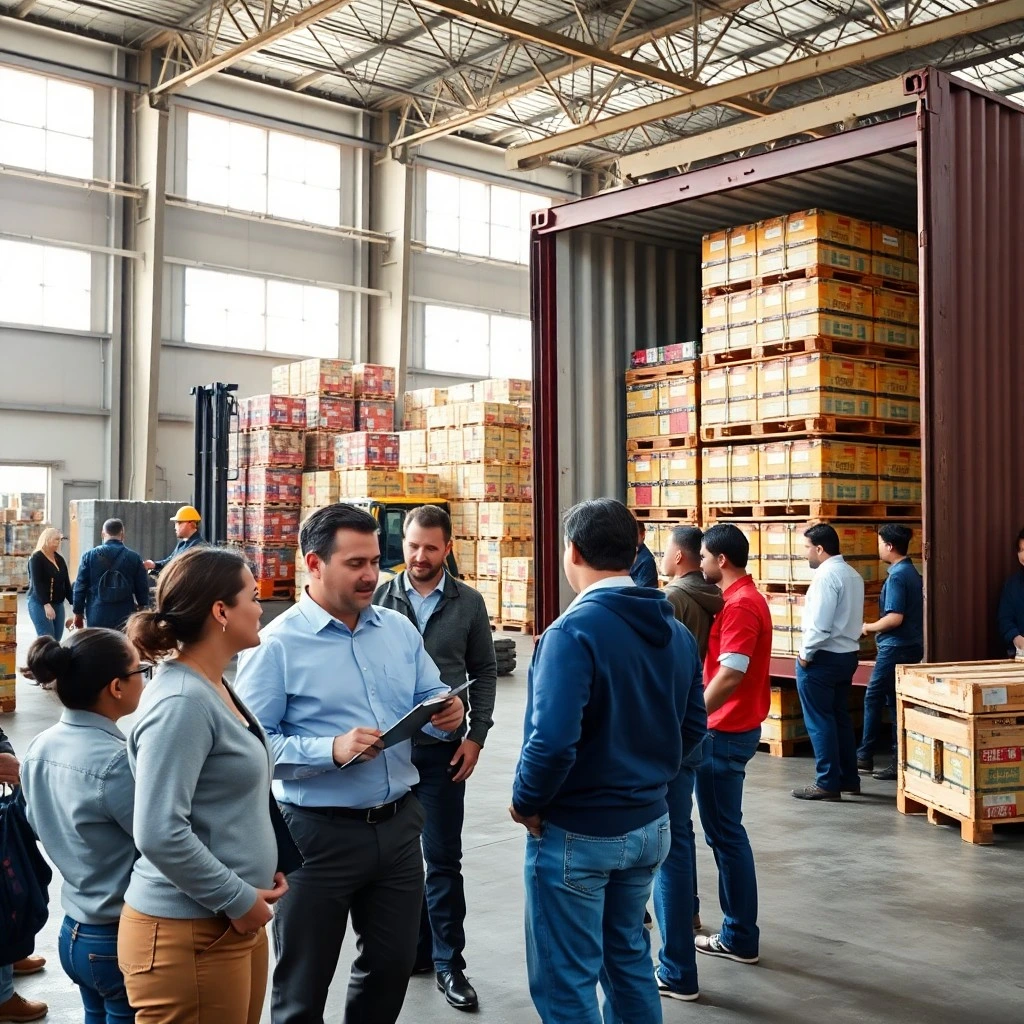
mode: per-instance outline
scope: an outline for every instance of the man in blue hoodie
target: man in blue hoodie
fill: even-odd
[[[662,1020],[648,932],[642,923],[654,876],[671,845],[666,793],[682,762],[705,737],[707,725],[696,642],[659,591],[635,586],[629,574],[636,552],[636,522],[626,507],[614,499],[600,499],[575,505],[565,516],[564,572],[578,598],[543,634],[530,669],[524,745],[515,776],[511,815],[528,829],[525,871],[527,959],[531,997],[544,1024],[602,1024],[597,995],[599,980],[607,1001],[605,1023],[653,1024]]]

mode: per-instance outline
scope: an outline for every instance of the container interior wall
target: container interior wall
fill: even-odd
[[[625,397],[622,383],[632,350],[699,338],[700,331],[699,254],[682,249],[672,242],[640,241],[593,231],[563,232],[557,243],[558,324],[559,506],[563,511],[579,500],[608,495],[625,496]],[[560,572],[562,608],[572,596]]]

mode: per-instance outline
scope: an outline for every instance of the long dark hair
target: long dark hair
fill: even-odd
[[[126,678],[135,658],[124,635],[118,631],[102,628],[89,628],[73,632],[62,645],[52,637],[38,637],[29,649],[27,660],[29,672],[36,681],[45,684],[54,683],[57,696],[66,708],[78,710],[92,710],[102,692],[116,678]]]
[[[178,651],[180,645],[195,642],[200,638],[209,620],[212,606],[219,601],[230,607],[235,606],[242,584],[242,573],[247,564],[241,554],[229,549],[202,545],[174,558],[161,572],[157,588],[155,608],[137,612],[129,619],[126,629],[128,637],[142,656],[155,661]]]

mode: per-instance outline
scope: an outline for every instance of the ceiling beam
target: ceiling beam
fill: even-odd
[[[916,97],[905,95],[903,77],[891,80],[791,108],[759,118],[740,121],[722,128],[698,134],[622,157],[617,163],[621,177],[636,180],[668,169],[686,165],[807,133],[825,126],[849,121],[899,107],[916,103]]]
[[[541,65],[538,73],[531,71],[505,82],[502,88],[493,92],[481,106],[455,115],[401,139],[394,140],[393,147],[408,147],[420,145],[430,140],[448,135],[490,116],[515,99],[548,85],[559,78],[572,74],[595,63],[592,58],[578,58]],[[668,19],[621,38],[605,52],[619,54],[651,43],[657,40],[692,28],[694,21],[692,12],[685,16]],[[721,0],[714,4],[702,4],[701,23],[705,24],[728,15],[748,6],[757,0]]]
[[[553,154],[650,123],[685,114],[711,105],[730,105],[746,96],[920,48],[975,32],[988,30],[1024,18],[1024,0],[990,0],[982,6],[801,59],[710,86],[700,86],[686,95],[674,97],[558,133],[548,138],[511,147],[506,152],[506,166],[511,169],[524,169]]]
[[[350,4],[354,0],[320,0],[281,19],[266,29],[218,54],[198,63],[194,67],[158,84],[150,92],[151,97],[174,93],[195,85],[207,78],[264,49],[275,42],[300,30],[311,26]]]

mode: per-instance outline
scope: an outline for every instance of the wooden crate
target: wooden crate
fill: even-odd
[[[965,663],[939,663],[897,666],[897,692],[908,700],[924,702],[939,709],[974,714],[988,714],[1024,712],[1024,661],[1005,660]]]

